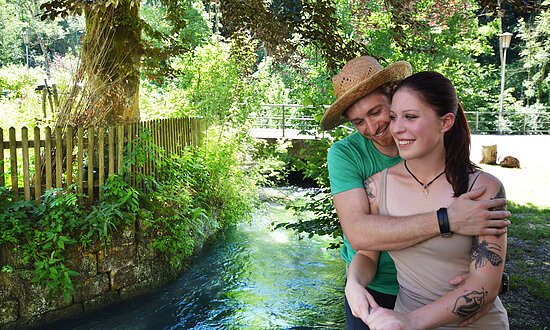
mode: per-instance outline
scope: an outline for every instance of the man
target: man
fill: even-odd
[[[439,223],[436,212],[403,218],[369,214],[367,197],[363,181],[383,169],[394,165],[400,161],[397,148],[389,130],[390,89],[392,85],[411,74],[412,69],[409,63],[403,61],[397,62],[383,69],[376,59],[368,56],[362,56],[348,62],[333,79],[334,89],[337,99],[326,111],[321,121],[322,130],[329,130],[347,121],[351,122],[358,131],[333,144],[328,153],[329,176],[335,208],[345,235],[342,255],[348,266],[357,250],[372,250],[381,251],[402,249],[436,236],[453,232],[465,235],[499,235],[504,233],[509,223],[506,219],[511,214],[507,211],[489,209],[501,207],[507,203],[504,199],[496,199],[488,201],[474,201],[484,192],[484,188],[474,190],[457,198],[446,210],[448,222]],[[398,289],[395,267],[391,258],[386,252],[381,252],[377,273],[366,288],[381,307],[393,309]],[[346,299],[347,329],[368,329],[360,319],[354,317]],[[451,280],[451,284],[457,285],[465,278],[460,276]],[[356,303],[363,308],[369,308],[367,299]],[[473,316],[467,323],[473,322],[477,316]]]

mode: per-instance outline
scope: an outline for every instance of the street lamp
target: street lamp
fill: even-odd
[[[25,45],[26,55],[26,64],[28,68],[29,66],[29,57],[28,46],[30,42],[30,36],[28,32],[24,31],[22,34],[23,41]]]
[[[500,98],[499,109],[498,130],[500,135],[502,133],[503,115],[503,99],[504,95],[505,77],[506,56],[506,52],[510,45],[512,37],[512,33],[507,32],[500,34],[500,43],[501,65],[501,87]]]

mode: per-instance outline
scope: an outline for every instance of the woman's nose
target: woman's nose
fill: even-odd
[[[402,123],[398,118],[394,118],[390,123],[390,131],[392,134],[402,132],[404,128],[403,127]]]

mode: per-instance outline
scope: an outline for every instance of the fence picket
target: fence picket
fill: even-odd
[[[114,154],[115,142],[115,130],[114,126],[110,126],[108,130],[108,158],[109,176],[110,176],[114,175],[115,161],[114,157],[115,153]]]
[[[9,132],[9,138],[10,160],[11,183],[12,189],[15,194],[17,200],[18,190],[18,184],[17,161],[16,139],[15,134],[15,128],[10,127]]]
[[[46,127],[45,134],[45,156],[46,170],[45,174],[46,178],[46,188],[44,189],[48,190],[52,188],[52,154],[51,133],[51,129],[50,127]]]
[[[103,186],[105,181],[105,175],[104,177],[105,169],[105,157],[104,153],[105,149],[104,138],[105,129],[101,126],[98,130],[98,145],[97,143],[98,149],[98,170],[99,174],[98,181],[99,186]]]
[[[87,152],[87,168],[88,172],[87,179],[87,193],[89,201],[92,202],[94,197],[94,127],[89,127],[87,133],[88,137]]]
[[[84,139],[83,135],[84,131],[83,127],[78,127],[77,132],[77,150],[78,148],[77,155],[77,183],[78,187],[77,190],[79,194],[83,194],[83,173],[84,163],[83,159]]]
[[[5,186],[4,168],[4,146],[3,129],[0,128],[0,185]]]
[[[21,131],[22,141],[22,147],[23,169],[23,180],[24,200],[30,200],[30,167],[29,152],[28,131],[28,127],[23,127]]]
[[[73,158],[73,147],[74,131],[73,127],[69,126],[67,129],[66,135],[65,140],[66,138],[66,185],[67,189],[72,185],[73,177],[72,178],[73,172],[72,174]]]
[[[117,157],[117,172],[118,174],[122,174],[122,167],[124,139],[124,126],[120,125],[118,126],[117,127],[117,154],[116,159]]]
[[[42,166],[40,150],[41,143],[40,136],[40,128],[35,126],[34,131],[34,148],[35,164],[34,183],[35,199],[38,199],[42,194]]]
[[[56,186],[57,188],[61,188],[63,187],[62,183],[63,165],[63,146],[62,139],[63,135],[62,134],[61,127],[56,127],[55,130],[55,160],[56,166],[55,165],[56,171],[55,170],[56,181]]]

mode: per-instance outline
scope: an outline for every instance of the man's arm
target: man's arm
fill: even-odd
[[[398,250],[411,246],[440,234],[436,212],[422,214],[404,217],[395,217],[369,214],[369,203],[366,190],[362,188],[358,188],[339,193],[333,196],[335,207],[343,230],[352,247],[356,250],[374,250],[379,251]],[[506,205],[506,200],[502,198],[498,199],[475,201],[486,191],[483,187],[462,195],[455,200],[447,209],[451,232],[470,236],[485,235],[500,235],[504,234],[509,223],[506,219],[510,216],[510,212],[503,210],[489,210],[490,208],[499,207]]]

